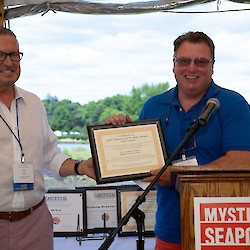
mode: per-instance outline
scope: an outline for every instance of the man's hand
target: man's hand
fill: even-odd
[[[158,185],[162,187],[168,187],[170,183],[170,172],[171,170],[170,165],[164,172],[156,183]],[[151,176],[149,177],[144,178],[142,181],[145,182],[152,182],[155,177],[159,172],[162,169],[154,169],[156,170],[151,170],[150,172]]]
[[[121,114],[116,114],[118,115],[114,115],[105,121],[105,124],[108,125],[112,124],[112,125],[116,126],[119,125],[117,126],[123,125],[128,122],[132,122],[132,120],[128,114],[125,115]]]
[[[95,172],[94,170],[93,161],[92,157],[88,158],[87,160],[83,160],[79,165],[79,170],[78,168],[79,173],[83,175],[83,174],[86,175],[91,178],[95,180],[96,180]]]

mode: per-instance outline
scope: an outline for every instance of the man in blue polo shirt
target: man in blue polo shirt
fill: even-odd
[[[213,82],[212,75],[214,71],[215,53],[214,54],[215,47],[213,42],[207,35],[202,32],[187,32],[177,38],[174,42],[174,47],[173,70],[177,83],[175,87],[161,94],[151,97],[143,106],[138,120],[156,119],[160,119],[162,126],[166,145],[169,155],[173,153],[186,135],[188,130],[197,120],[200,116],[209,99],[216,98],[219,102],[220,106],[217,112],[208,122],[205,126],[200,128],[198,132],[191,138],[182,151],[175,159],[185,165],[188,158],[192,165],[196,164],[203,165],[207,164],[220,165],[239,165],[250,164],[250,114],[249,105],[245,99],[239,94],[233,91],[220,87]],[[156,185],[158,206],[156,216],[156,224],[155,228],[156,240],[156,245],[155,250],[164,250],[168,249],[176,250],[181,248],[180,244],[181,240],[179,195],[173,188],[169,187],[169,174],[171,170],[171,165],[159,180]],[[131,118],[127,115],[120,114],[113,116],[104,123],[109,124],[120,125],[126,122],[130,122]],[[144,179],[144,181],[152,181],[160,169],[151,171],[152,176]]]

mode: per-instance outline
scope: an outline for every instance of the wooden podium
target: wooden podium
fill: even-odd
[[[175,189],[180,193],[181,232],[182,250],[194,250],[195,248],[194,214],[194,197],[250,197],[250,166],[245,165],[243,166],[235,166],[231,167],[221,166],[175,166],[171,167],[171,186],[175,186]]]

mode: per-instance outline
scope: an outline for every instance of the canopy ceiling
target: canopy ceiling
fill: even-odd
[[[136,2],[132,0],[91,0],[90,1],[78,0],[73,1],[69,0],[52,0],[48,1],[42,0],[4,0],[4,19],[8,20],[19,17],[32,15],[39,14],[44,14],[50,11],[59,11],[71,13],[86,14],[100,14],[104,15],[111,14],[135,14],[155,12],[165,11],[179,8],[189,6],[211,2],[216,2],[218,3],[222,0],[170,0],[148,1]],[[241,3],[250,4],[250,1],[244,0],[228,0],[236,3]]]

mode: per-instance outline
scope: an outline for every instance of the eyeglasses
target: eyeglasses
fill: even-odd
[[[199,67],[203,68],[201,67],[206,67],[209,63],[213,61],[213,59],[200,58],[196,58],[193,60],[191,58],[182,57],[178,58],[174,57],[174,60],[177,62],[178,66],[182,67],[186,67],[190,65],[192,61],[194,61],[195,66]]]
[[[8,55],[13,62],[18,62],[22,59],[23,55],[23,53],[21,52],[13,52],[9,53],[1,52],[0,50],[0,62],[3,62],[7,57]]]

